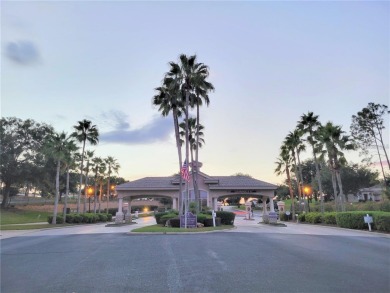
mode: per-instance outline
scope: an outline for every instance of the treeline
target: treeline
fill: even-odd
[[[27,195],[31,192],[44,197],[55,195],[56,204],[62,194],[78,193],[78,212],[80,212],[81,197],[84,198],[84,211],[86,210],[85,203],[88,188],[93,190],[92,196],[101,198],[103,194],[110,195],[112,184],[124,183],[124,179],[113,175],[117,173],[120,167],[116,159],[111,156],[101,158],[94,155],[94,151],[85,149],[89,145],[97,145],[99,141],[98,127],[88,120],[78,121],[69,135],[63,132],[56,132],[52,126],[45,123],[40,123],[30,119],[23,120],[15,117],[6,117],[1,119],[0,129],[1,143],[1,158],[0,162],[1,190],[3,196],[2,207],[6,207],[9,197],[21,192]]]
[[[346,192],[351,193],[356,192],[363,184],[377,183],[378,176],[377,172],[371,171],[368,167],[374,155],[378,157],[380,163],[384,193],[388,194],[388,172],[390,168],[390,164],[383,136],[383,130],[385,129],[384,118],[389,112],[386,105],[370,103],[356,114],[352,116],[351,132],[348,136],[342,127],[329,122],[323,124],[319,121],[319,117],[312,112],[302,115],[294,130],[288,133],[281,146],[275,172],[279,175],[285,174],[290,198],[297,198],[300,202],[306,197],[318,197],[321,202],[321,212],[323,212],[323,203],[325,199],[335,200],[336,210],[345,211]],[[344,153],[349,150],[359,150],[366,167],[348,163]],[[309,151],[313,159],[305,162],[309,166],[305,172],[300,158],[301,152]],[[346,175],[356,174],[345,180]],[[292,207],[295,216],[294,200]]]

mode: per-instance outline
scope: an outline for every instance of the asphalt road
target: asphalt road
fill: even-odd
[[[1,240],[1,292],[143,292],[318,292],[390,292],[390,238],[386,235],[381,235],[365,232],[323,227],[312,227],[308,225],[291,224],[287,227],[271,227],[247,221],[237,218],[238,228],[232,231],[201,234],[162,235],[129,235],[118,230],[114,233],[80,233],[71,233],[72,229],[60,229],[56,231],[31,233]]]

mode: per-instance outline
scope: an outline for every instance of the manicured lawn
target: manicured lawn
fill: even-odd
[[[2,209],[0,210],[1,214],[0,219],[1,226],[5,225],[14,224],[34,223],[41,222],[46,222],[48,215],[52,214],[49,212],[36,211],[24,210],[13,208],[9,208],[11,209]]]
[[[48,224],[32,224],[30,225],[1,225],[1,230],[31,230],[35,229],[54,228],[58,228],[75,225],[73,224],[58,224],[54,225]]]
[[[199,232],[214,231],[219,230],[230,229],[234,227],[233,225],[223,225],[215,227],[192,228],[186,228],[188,229],[180,228],[175,228],[165,227],[155,224],[157,225],[148,226],[131,230],[131,232],[158,232],[162,233],[173,232]]]

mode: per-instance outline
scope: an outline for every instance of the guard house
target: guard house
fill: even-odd
[[[264,201],[270,199],[270,206],[273,206],[274,192],[278,186],[263,181],[246,176],[211,176],[199,171],[197,174],[197,180],[200,196],[201,205],[217,210],[217,199],[220,197],[247,196],[260,198]],[[172,209],[179,209],[179,185],[180,179],[179,175],[165,177],[147,177],[122,184],[116,187],[119,202],[118,213],[122,213],[123,198],[129,203],[130,210],[132,200],[147,197],[166,197],[172,199]],[[195,201],[192,176],[197,173],[190,172],[189,191],[189,195],[190,201]],[[183,179],[183,192],[185,192],[184,183]]]

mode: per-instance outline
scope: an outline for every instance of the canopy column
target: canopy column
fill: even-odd
[[[123,213],[122,209],[123,203],[123,198],[118,198],[118,212],[116,212],[116,216],[115,221],[116,224],[122,224],[123,222]]]

